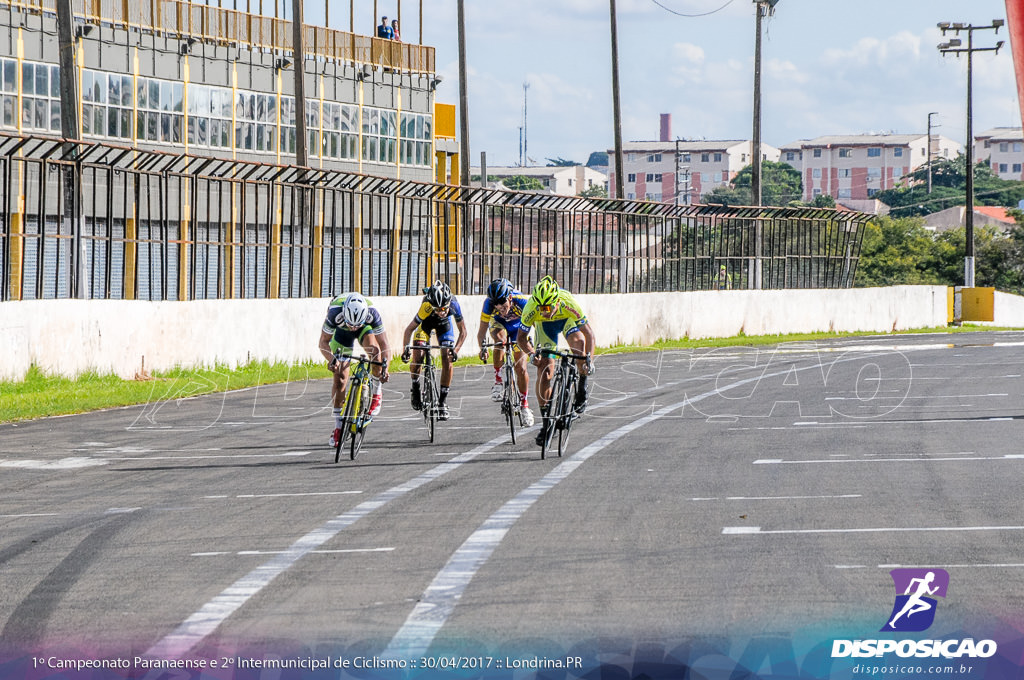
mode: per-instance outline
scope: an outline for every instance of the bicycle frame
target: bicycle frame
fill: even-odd
[[[505,353],[502,370],[504,384],[501,410],[509,426],[512,445],[516,443],[516,431],[515,420],[518,419],[520,428],[523,424],[522,417],[522,407],[521,403],[522,397],[517,385],[515,368],[516,362],[514,351],[518,346],[513,342],[507,341],[486,344],[482,347],[502,348]]]
[[[587,356],[554,349],[542,349],[538,351],[543,355],[557,358],[557,363],[552,381],[552,392],[542,414],[548,425],[547,435],[541,447],[541,458],[544,459],[555,432],[558,431],[558,456],[561,457],[567,445],[572,422],[580,416],[572,409],[579,378],[579,371],[575,363],[578,360],[589,360]]]
[[[342,448],[347,440],[349,444],[351,460],[355,460],[361,447],[366,428],[373,418],[369,415],[371,386],[376,379],[370,371],[369,365],[384,366],[382,362],[372,360],[365,357],[346,356],[339,353],[335,355],[338,360],[346,360],[356,364],[350,370],[344,401],[342,405],[342,421],[341,434],[336,446],[335,463],[339,462]]]
[[[406,350],[423,352],[419,362],[420,368],[420,384],[422,411],[428,431],[429,442],[433,443],[435,438],[435,424],[437,419],[440,394],[440,387],[437,375],[437,367],[431,350],[448,350],[452,348],[444,346],[414,343],[406,346]]]

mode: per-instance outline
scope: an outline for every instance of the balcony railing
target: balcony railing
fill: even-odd
[[[190,38],[222,44],[245,45],[257,50],[271,50],[292,53],[292,30],[290,21],[186,0],[74,0],[74,10],[76,17],[89,23],[108,25],[184,39]],[[433,74],[435,70],[435,53],[433,47],[381,39],[307,24],[304,29],[305,51],[311,56],[383,67],[405,72]],[[11,5],[35,13],[55,13],[55,0],[11,0]]]

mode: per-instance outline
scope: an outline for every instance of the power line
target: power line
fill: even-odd
[[[688,14],[679,12],[667,7],[657,0],[652,0],[652,2],[666,11],[678,16],[692,18],[707,16],[714,14],[724,9],[734,2],[734,0],[729,0],[722,6],[714,10],[707,12],[695,14]]]

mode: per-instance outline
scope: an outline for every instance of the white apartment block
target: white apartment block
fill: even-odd
[[[836,201],[869,199],[880,191],[893,188],[903,181],[903,177],[928,161],[928,134],[882,134],[878,135],[847,135],[825,136],[784,145],[780,148],[781,160],[800,170],[803,178],[803,201],[810,201],[819,195],[831,195]],[[932,158],[952,158],[962,149],[961,144],[940,135],[932,135]]]
[[[531,177],[538,180],[544,186],[544,192],[562,196],[575,196],[596,186],[607,189],[607,175],[582,165],[572,166],[503,167],[487,167],[487,175],[492,181],[487,186],[494,188],[504,188],[500,180],[515,176]],[[478,177],[481,173],[480,167],[473,167],[470,174]]]
[[[716,187],[727,186],[740,170],[752,162],[751,140],[725,140],[679,141],[639,141],[623,143],[624,198],[669,203],[675,203],[678,191],[678,204],[701,203],[701,197]],[[609,194],[614,198],[616,169],[614,148],[609,153]],[[762,144],[763,160],[779,161],[779,149]]]
[[[976,161],[988,160],[993,173],[1002,179],[1011,180],[1024,180],[1024,129],[1017,127],[998,127],[981,133],[975,136],[974,147],[974,157]]]

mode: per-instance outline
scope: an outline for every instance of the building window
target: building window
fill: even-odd
[[[6,127],[17,127],[17,118],[15,114],[17,107],[17,62],[11,59],[0,59],[0,96],[0,124]]]
[[[1009,146],[1007,142],[1003,142],[999,144],[999,150],[1001,153],[1005,153],[1009,150]]]
[[[822,176],[822,169],[820,168],[813,168],[812,171],[812,178],[815,179],[820,179]]]
[[[1014,163],[1012,167],[1012,172],[1017,173],[1021,173],[1022,171],[1022,164],[1020,163]]]
[[[903,155],[903,149],[899,147],[893,149],[893,153],[894,157],[902,157]]]
[[[840,148],[839,151],[839,158],[848,158],[852,157],[852,149],[846,148]],[[870,156],[870,149],[869,154]]]
[[[654,177],[654,181],[657,182],[662,182],[663,180],[663,174],[661,173],[655,173]]]
[[[701,162],[705,163],[710,162],[710,154],[706,153],[705,153],[701,155]]]
[[[250,92],[238,92],[235,103],[235,148],[239,150],[262,152],[274,152],[276,148],[276,135],[277,105],[276,96]]]
[[[53,65],[22,62],[22,128],[58,132],[62,130],[60,110],[59,66]]]
[[[837,193],[837,197],[840,199],[850,199],[852,194],[850,188],[840,188]]]
[[[386,110],[371,108],[364,108],[362,116],[362,130],[363,134],[362,153],[362,159],[369,162],[390,163],[396,163],[397,112],[392,110]]]
[[[321,157],[329,158],[354,160],[358,158],[358,128],[357,124],[358,110],[356,106],[324,101],[322,115],[322,146]]]
[[[721,162],[722,160],[722,154],[720,153],[715,153],[714,156],[714,161],[717,162]]]
[[[636,181],[636,174],[634,173],[629,173],[627,176],[627,181],[633,183],[637,182]]]
[[[881,157],[881,148],[875,147],[871,147],[873,148],[868,148],[867,153],[868,158]]]
[[[1016,142],[1014,143],[1013,144],[1013,152],[1018,153],[1022,152],[1022,143],[1020,142]]]
[[[867,170],[867,181],[878,181],[881,177],[881,169],[877,167],[868,167]]]
[[[654,182],[654,174],[652,173],[647,173],[645,177],[645,181],[648,182]]]
[[[137,113],[136,122],[136,136],[138,140],[176,144],[180,144],[183,140],[182,136],[184,115],[183,108],[184,85],[180,83],[148,78],[137,78],[136,94]]]
[[[432,120],[430,116],[422,114],[403,114],[401,118],[400,131],[400,162],[408,165],[431,166],[433,161],[432,142]]]
[[[868,188],[867,193],[868,197],[873,197],[878,193],[879,193],[880,189],[876,188]]]
[[[691,154],[687,153],[682,155],[682,162],[689,163],[691,162]]]
[[[822,154],[822,150],[819,148],[815,148],[813,151],[813,157],[816,158],[820,158]]]
[[[842,168],[838,170],[838,178],[847,178],[851,177],[851,168]]]
[[[131,139],[132,135],[132,76],[84,70],[82,74],[82,116],[81,121],[83,135],[102,136]]]
[[[792,152],[787,152],[786,155],[786,159],[787,161],[791,161],[795,160],[796,153]]]
[[[1000,163],[1002,164],[999,164],[999,174],[1003,174],[1008,172],[1008,164],[1004,163]]]
[[[659,152],[658,154],[649,154],[647,157],[647,162],[652,163],[662,162],[662,156]]]
[[[820,195],[821,195],[822,191],[820,188],[814,188],[812,194],[816,197]]]
[[[187,133],[189,145],[216,148],[231,148],[232,114],[232,93],[230,89],[189,83],[187,93],[187,106],[188,114]]]

